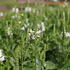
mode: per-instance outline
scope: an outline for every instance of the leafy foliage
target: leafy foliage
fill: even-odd
[[[3,19],[0,19],[0,48],[3,49],[4,52],[6,57],[6,62],[0,62],[0,70],[69,70],[70,68],[70,39],[69,35],[68,38],[65,34],[67,31],[69,34],[70,30],[70,9],[67,5],[66,7],[60,6],[53,6],[41,5],[33,4],[35,5],[29,4],[25,4],[22,6],[24,7],[19,9],[21,10],[17,13],[10,11],[9,13],[5,13],[5,15]],[[40,34],[40,37],[37,37],[37,35],[34,35],[35,39],[31,39],[32,37],[29,38],[29,30],[31,29],[35,31],[35,33],[38,29],[38,26],[36,25],[40,24],[41,26],[41,22],[43,22],[45,26],[45,31]],[[31,5],[32,11],[30,12],[26,12],[24,11],[25,7],[30,7]],[[29,26],[23,30],[21,30],[22,27],[26,25],[24,24],[28,24],[29,22]],[[13,18],[12,17],[13,15],[17,15],[17,17]],[[33,36],[32,34],[31,36]]]

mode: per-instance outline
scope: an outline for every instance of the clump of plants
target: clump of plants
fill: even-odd
[[[8,12],[3,14],[3,18],[1,19],[0,20],[0,49],[3,51],[3,56],[1,51],[0,54],[1,55],[2,55],[0,58],[0,70],[69,70],[70,68],[70,7],[66,5],[58,6],[39,5],[37,4],[25,4],[20,8],[14,7],[13,9]]]

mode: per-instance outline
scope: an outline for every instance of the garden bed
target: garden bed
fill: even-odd
[[[53,6],[42,4],[37,4],[25,3],[25,4],[20,7],[21,8],[15,7],[6,13],[5,14],[3,19],[0,19],[0,70],[70,70],[70,9],[69,5],[65,4],[63,5],[59,5]]]

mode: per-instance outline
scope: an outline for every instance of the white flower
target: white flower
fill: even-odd
[[[3,15],[3,12],[0,12],[0,17],[3,17],[4,13]]]
[[[0,57],[2,57],[3,53],[2,55],[2,50],[0,48]]]
[[[24,24],[24,27],[27,28],[28,27],[27,24]]]
[[[5,61],[6,60],[4,55],[3,54],[2,50],[0,48],[0,61]]]
[[[43,31],[39,30],[36,32],[36,36],[39,37],[40,37],[40,33]]]
[[[41,24],[42,27],[42,31],[45,31],[45,26],[43,22]]]
[[[33,40],[35,39],[34,35],[30,33],[29,34],[29,38]]]
[[[35,33],[38,34],[39,34],[43,31],[40,30]]]
[[[68,32],[66,32],[64,33],[65,37],[70,37],[70,33]],[[63,36],[63,33],[61,33],[61,36]]]
[[[20,12],[19,11],[18,7],[17,9],[16,7],[16,13]]]
[[[41,28],[41,24],[37,24],[38,28],[40,29]]]
[[[23,10],[26,12],[31,12],[32,10],[32,8],[31,7],[27,7]]]
[[[1,56],[3,57],[0,57],[0,61],[5,61],[5,59],[6,61],[5,56]]]
[[[18,15],[16,14],[12,16],[13,19],[18,17]]]
[[[24,24],[24,26],[20,29],[24,31],[29,25],[29,22],[28,24]]]
[[[17,8],[12,8],[12,12],[18,13],[19,11],[19,9]]]
[[[10,37],[11,36],[13,35],[12,31],[10,27],[8,27],[7,29],[7,33]]]
[[[15,8],[12,8],[12,12],[15,12]]]
[[[42,32],[45,31],[45,26],[43,22],[41,24],[37,24],[38,28],[40,29],[42,26]]]
[[[22,30],[24,31],[25,29],[24,25],[21,29]]]
[[[46,67],[46,63],[45,62],[44,67]]]
[[[65,35],[66,37],[70,37],[70,33],[68,32],[66,32]]]
[[[30,33],[33,33],[36,32],[31,29],[30,30]]]

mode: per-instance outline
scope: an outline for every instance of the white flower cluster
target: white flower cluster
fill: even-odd
[[[41,22],[41,24],[37,24],[38,29],[39,30],[35,31],[31,29],[29,30],[28,37],[33,40],[37,37],[40,37],[40,34],[45,31],[45,27],[44,22]],[[21,29],[22,31],[26,31],[24,30],[30,25],[28,21],[30,19],[26,19],[26,23],[25,21],[26,25],[25,23],[24,25]]]
[[[25,7],[24,11],[27,12],[31,12],[32,10],[32,8],[30,7]]]
[[[70,37],[70,33],[68,32],[66,32],[65,35],[66,37]]]
[[[39,30],[41,30],[41,32],[44,32],[45,31],[45,27],[44,22],[40,22],[42,23],[37,25]]]
[[[40,34],[45,31],[45,27],[43,22],[40,24],[38,24],[38,29],[40,29],[36,31],[36,32],[31,29],[30,28],[29,34],[29,38],[33,40],[38,37],[40,37]]]
[[[43,22],[41,24],[42,28],[42,32],[45,31],[45,26]]]
[[[32,9],[32,7],[25,7],[24,10],[24,12],[29,12],[33,11],[35,14],[35,9]],[[19,12],[19,8],[14,8],[16,7],[12,8],[12,10],[10,11],[17,13]]]
[[[34,40],[35,38],[35,34],[34,36],[35,31],[34,31],[31,29],[30,28],[29,34],[30,35],[28,35],[30,39]]]
[[[12,12],[18,13],[19,11],[19,9],[17,8],[12,8]]]
[[[18,18],[19,17],[17,13],[19,12],[19,8],[12,8],[12,12],[16,13],[12,16],[13,20],[14,18]]]
[[[24,26],[20,29],[24,31],[25,31],[25,29],[29,26],[29,22],[28,24],[24,24]]]
[[[70,37],[70,33],[68,32],[66,32],[64,33],[65,37]],[[63,36],[63,33],[60,35]]]
[[[19,16],[16,14],[11,17],[14,19],[18,17]]]
[[[13,35],[12,31],[10,27],[9,28],[8,26],[7,31],[8,36],[12,36]]]
[[[2,50],[0,48],[0,61],[5,61],[6,60],[4,55],[3,54]]]
[[[29,20],[28,18],[27,18],[24,25],[21,29],[21,30],[25,31],[25,30],[29,25],[28,19]]]
[[[4,15],[4,13],[2,12],[0,12],[0,17],[3,17]]]

